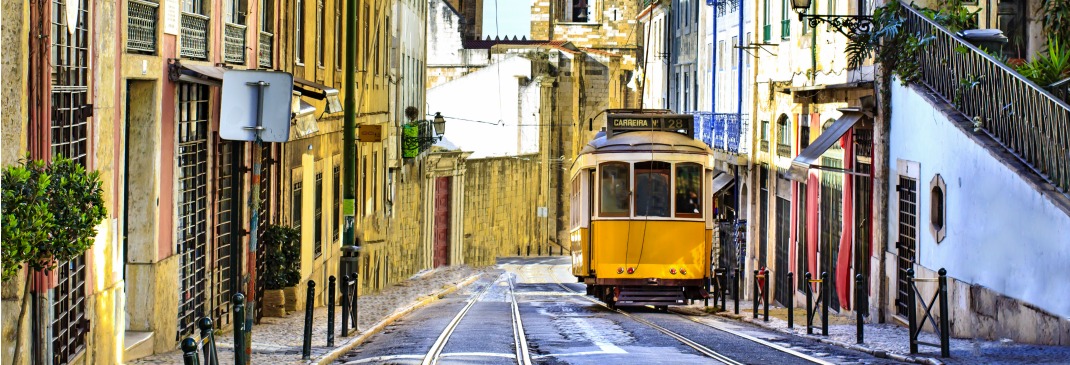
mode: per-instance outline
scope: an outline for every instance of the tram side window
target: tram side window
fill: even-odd
[[[676,212],[677,217],[693,218],[701,217],[702,213],[702,202],[701,195],[703,190],[701,177],[703,170],[701,165],[693,163],[681,163],[676,165]]]
[[[636,195],[635,199],[636,209],[636,216],[659,217],[670,217],[670,198],[671,188],[670,181],[671,165],[665,162],[653,161],[635,163]]]
[[[601,166],[600,197],[600,216],[629,216],[630,175],[629,165],[626,163],[606,163]]]

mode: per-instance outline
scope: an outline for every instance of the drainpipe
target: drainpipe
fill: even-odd
[[[711,61],[711,118],[713,118],[716,113],[717,91],[717,77],[718,65],[717,61],[718,35],[718,19],[717,8],[720,1],[714,0],[711,10],[713,18],[712,24]]]
[[[738,39],[737,50],[738,54],[737,61],[737,118],[740,125],[739,132],[744,133],[742,124],[743,96],[743,80],[744,66],[743,50],[744,34],[743,30],[744,24],[744,0],[739,0],[738,19]],[[741,203],[741,198],[739,192],[739,183],[738,166],[734,172],[737,182],[734,187],[735,193],[735,208],[738,213]],[[739,143],[742,143],[741,137],[737,145],[737,150],[739,147]]]

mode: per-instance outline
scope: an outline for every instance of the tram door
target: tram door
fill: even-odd
[[[437,268],[449,264],[449,255],[450,219],[451,177],[438,177],[435,181],[434,204],[434,229],[433,233],[434,243],[434,249],[433,266]]]
[[[594,213],[596,209],[595,204],[595,195],[597,191],[595,184],[595,169],[590,169],[587,173],[587,207],[588,205],[587,213],[588,217],[587,244],[588,246],[587,251],[589,255],[583,258],[587,263],[590,273],[594,274],[594,264],[593,259],[594,255],[593,250],[593,230],[594,226],[593,221],[594,217]]]

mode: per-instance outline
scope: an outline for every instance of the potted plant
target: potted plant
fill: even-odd
[[[264,296],[264,315],[278,317],[286,315],[288,301],[284,290],[295,285],[299,282],[299,268],[300,252],[299,248],[300,234],[298,230],[289,227],[274,225],[266,225],[263,243],[267,252],[266,272],[262,273],[266,288]]]

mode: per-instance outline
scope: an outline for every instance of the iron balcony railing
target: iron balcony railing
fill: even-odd
[[[273,34],[268,32],[261,31],[259,34],[259,46],[258,63],[261,68],[272,68],[273,62]]]
[[[695,116],[696,132],[696,138],[717,150],[741,155],[747,153],[749,144],[747,132],[749,125],[749,116],[732,113],[692,112]]]
[[[226,63],[244,64],[246,55],[246,26],[240,24],[226,23],[224,31],[225,40],[224,49],[224,59]]]
[[[950,32],[910,7],[904,6],[904,30],[925,37],[934,37],[923,51],[918,53],[917,61],[920,67],[920,81],[953,105],[986,133],[999,142],[1063,193],[1070,193],[1070,106],[1048,91],[1032,82],[978,48]]]
[[[154,2],[139,0],[130,0],[128,3],[128,25],[127,23],[128,34],[127,51],[131,52],[153,54],[156,52],[156,27],[159,4]]]
[[[181,15],[181,22],[182,26],[181,33],[181,47],[180,56],[187,57],[192,59],[205,60],[208,58],[208,31],[209,17],[199,14],[183,12]]]

